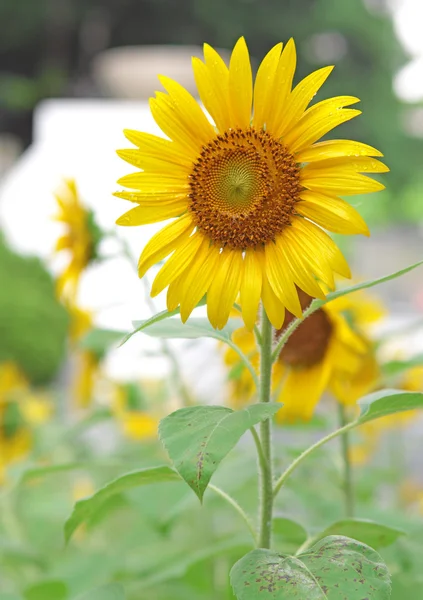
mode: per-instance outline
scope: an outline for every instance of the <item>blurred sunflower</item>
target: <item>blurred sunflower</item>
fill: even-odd
[[[150,101],[151,113],[167,139],[128,129],[124,135],[138,148],[118,151],[119,156],[142,171],[120,178],[119,183],[133,191],[116,192],[116,196],[138,205],[118,219],[118,225],[137,226],[177,218],[153,236],[144,249],[139,260],[139,275],[172,254],[159,271],[152,285],[151,295],[155,296],[167,287],[167,304],[169,311],[180,306],[183,322],[206,293],[208,317],[214,327],[223,328],[239,292],[243,319],[249,329],[253,329],[260,298],[274,327],[281,328],[285,318],[285,307],[292,315],[301,316],[298,288],[311,297],[324,298],[326,289],[334,287],[334,272],[350,278],[350,270],[340,251],[324,230],[345,234],[369,234],[367,226],[355,209],[339,197],[383,190],[384,186],[366,174],[388,172],[387,167],[374,157],[383,156],[378,150],[359,142],[340,139],[318,142],[320,138],[339,125],[359,115],[360,111],[348,108],[359,101],[355,96],[338,96],[307,107],[334,67],[325,67],[311,74],[292,89],[297,53],[292,39],[283,50],[281,42],[271,49],[259,67],[254,84],[246,41],[242,37],[235,45],[228,68],[213,48],[204,45],[204,62],[193,57],[193,68],[199,96],[215,124],[210,123],[197,101],[179,84],[164,76],[158,77],[167,93],[159,92]]]
[[[93,401],[95,383],[99,374],[99,367],[101,359],[100,355],[90,350],[78,347],[84,337],[93,327],[93,318],[91,313],[74,305],[69,308],[71,317],[70,340],[74,350],[74,361],[75,367],[72,391],[72,396],[75,401],[76,406],[80,408],[87,408]]]
[[[279,422],[305,421],[311,419],[315,407],[325,390],[330,390],[341,403],[352,404],[375,385],[379,375],[377,364],[371,343],[364,335],[360,318],[364,318],[367,323],[371,316],[375,319],[382,314],[376,310],[374,302],[359,296],[355,298],[344,296],[325,305],[303,321],[289,338],[273,367],[273,391],[283,406],[277,416]],[[254,384],[249,371],[243,367],[238,355],[231,348],[225,351],[225,362],[230,367],[231,393],[232,402],[236,405],[243,404],[249,401],[254,393]],[[234,332],[232,339],[250,359],[257,371],[259,367],[259,354],[256,344],[254,334],[244,327]],[[287,310],[282,327],[276,333],[277,339],[295,317]],[[303,309],[307,308],[313,298],[299,290],[298,295]],[[365,310],[366,304],[370,310]]]
[[[54,193],[60,210],[55,219],[63,223],[67,232],[57,240],[55,249],[56,253],[66,250],[70,254],[70,259],[66,267],[57,280],[57,290],[59,297],[68,302],[74,302],[76,297],[77,289],[81,274],[91,262],[98,258],[98,249],[102,236],[102,232],[95,222],[93,212],[83,206],[77,189],[76,182],[72,179],[66,179],[59,190]]]
[[[31,449],[33,437],[32,432],[32,426],[45,422],[51,416],[52,408],[49,402],[44,398],[36,396],[30,389],[27,380],[16,364],[12,362],[0,364],[0,484],[5,483],[7,467],[15,462],[24,459]]]
[[[145,409],[142,405],[139,388],[134,384],[118,384],[115,389],[114,411],[125,437],[134,441],[149,440],[157,437],[159,419]],[[148,381],[143,383],[148,385]]]

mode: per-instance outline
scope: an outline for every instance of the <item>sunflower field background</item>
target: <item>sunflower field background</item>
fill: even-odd
[[[293,590],[283,592],[265,570],[239,588],[239,581],[252,565],[241,562],[256,555],[258,491],[263,479],[256,471],[258,422],[273,416],[274,495],[271,560],[303,560],[327,551],[325,544],[348,539],[350,552],[360,552],[381,573],[378,586],[366,570],[357,579],[372,600],[423,599],[423,468],[421,456],[423,428],[423,290],[422,278],[423,218],[423,46],[418,25],[423,16],[421,0],[58,0],[47,2],[1,0],[0,5],[0,600],[171,600],[341,598],[333,581],[305,596],[295,571],[278,573]],[[350,265],[352,279],[337,278],[329,301],[312,299],[313,285],[299,294],[300,310],[311,313],[302,325],[282,302],[283,316],[269,317],[274,326],[271,399],[265,416],[254,416],[262,334],[259,321],[245,324],[243,286],[240,301],[210,319],[206,295],[194,303],[195,312],[184,325],[166,293],[151,299],[150,288],[167,255],[159,249],[144,256],[146,276],[137,278],[138,257],[152,235],[159,231],[158,218],[141,227],[116,227],[132,191],[123,190],[130,168],[120,158],[154,174],[154,160],[145,167],[135,150],[115,152],[139,141],[137,131],[162,136],[149,111],[148,99],[164,89],[156,75],[169,75],[197,96],[190,56],[201,57],[204,42],[216,48],[227,64],[240,36],[247,40],[253,75],[272,46],[295,37],[297,60],[295,85],[312,72],[332,64],[336,67],[313,103],[347,94],[359,98],[362,116],[342,124],[334,137],[367,144],[366,167],[387,188],[375,195],[346,198],[355,210],[355,230],[330,233]],[[202,427],[217,425],[235,415],[239,422],[207,441],[212,458],[205,454]],[[176,439],[173,415],[190,415],[202,410],[199,420],[181,419],[186,441]],[[347,570],[349,562],[335,545],[335,561]],[[371,237],[341,235],[366,231],[368,225]],[[188,468],[197,465],[196,482]],[[347,433],[331,436],[341,426]]]

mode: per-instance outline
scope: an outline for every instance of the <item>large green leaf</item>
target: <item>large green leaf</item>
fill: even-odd
[[[68,600],[68,593],[67,586],[62,581],[47,581],[49,582],[44,582],[33,585],[25,590],[24,595],[25,600]]]
[[[176,469],[201,500],[208,483],[222,460],[235,445],[246,431],[259,422],[271,417],[280,409],[281,403],[265,403],[250,406],[238,411],[222,406],[198,406],[181,409],[164,418],[161,422],[159,428],[159,435]]]
[[[296,551],[307,540],[307,532],[302,525],[290,519],[278,516],[273,518],[273,530],[274,546],[280,551],[292,553]]]
[[[125,594],[124,589],[121,585],[116,583],[107,584],[85,593],[77,597],[76,600],[125,600]]]
[[[368,395],[359,400],[360,411],[360,415],[356,422],[357,425],[379,418],[396,413],[414,409],[423,408],[423,393],[398,390],[393,389],[391,390],[381,390]]]
[[[277,553],[271,550],[259,549],[252,551],[235,564],[231,572],[231,581],[237,600],[389,600],[391,592],[390,579],[388,571],[380,556],[371,548],[354,540],[339,536],[331,536],[320,541],[309,550],[294,557]]]
[[[114,480],[88,498],[79,501],[75,504],[73,512],[65,524],[65,539],[68,541],[80,524],[93,516],[102,506],[106,500],[112,496],[126,491],[136,487],[155,483],[180,480],[178,474],[171,468],[167,466],[162,466],[144,469],[128,473]]]
[[[219,330],[214,329],[207,318],[191,318],[185,324],[179,319],[168,319],[164,321],[156,322],[145,326],[146,322],[133,322],[139,332],[140,331],[152,337],[180,339],[195,339],[205,337],[209,337],[223,341],[227,341],[235,330],[240,327],[240,323],[239,319],[230,319],[227,324],[223,329]]]
[[[378,523],[374,521],[365,519],[356,519],[352,518],[338,521],[332,524],[320,533],[316,534],[310,542],[310,545],[326,537],[334,535],[338,535],[352,538],[376,549],[388,546],[393,543],[401,536],[405,535],[405,531]]]

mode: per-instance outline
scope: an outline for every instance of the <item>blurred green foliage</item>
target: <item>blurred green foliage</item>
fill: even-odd
[[[55,296],[54,282],[38,259],[19,256],[11,251],[0,236],[0,362],[11,360],[16,361],[33,384],[42,384],[51,380],[61,365],[64,358],[69,317],[66,310],[57,300]]]
[[[356,95],[361,99],[362,117],[342,127],[337,135],[361,140],[383,150],[392,173],[385,180],[390,193],[379,194],[366,203],[363,212],[370,213],[372,221],[415,220],[415,190],[421,188],[420,162],[423,149],[423,140],[409,137],[403,130],[402,123],[405,106],[395,97],[392,86],[393,77],[407,59],[395,35],[387,0],[246,0],[105,0],[63,0],[40,2],[29,0],[0,2],[0,104],[11,110],[27,110],[44,96],[98,93],[90,77],[90,63],[96,53],[110,46],[154,44],[201,44],[205,41],[219,47],[230,48],[240,35],[245,35],[253,57],[261,58],[274,43],[295,36],[299,55],[297,79],[325,64],[336,64],[336,69],[322,91],[326,96],[342,94]],[[398,195],[403,193],[411,202],[398,202]],[[0,128],[7,128],[7,123],[0,120]],[[54,72],[54,78],[45,75]]]

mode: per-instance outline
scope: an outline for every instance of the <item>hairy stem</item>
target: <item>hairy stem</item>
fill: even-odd
[[[355,510],[354,485],[352,471],[352,467],[350,459],[350,442],[349,431],[347,430],[341,437],[341,446],[343,466],[343,485],[345,500],[345,516],[349,518],[353,517]],[[339,423],[342,429],[348,424],[347,413],[345,406],[338,402],[339,418]]]
[[[260,422],[260,432],[261,444],[264,460],[259,463],[260,469],[260,481],[261,487],[260,510],[259,548],[270,548],[271,544],[273,501],[272,456],[271,437],[271,419]],[[272,326],[263,307],[262,316],[260,365],[259,401],[265,403],[270,402],[271,388],[272,364]]]

